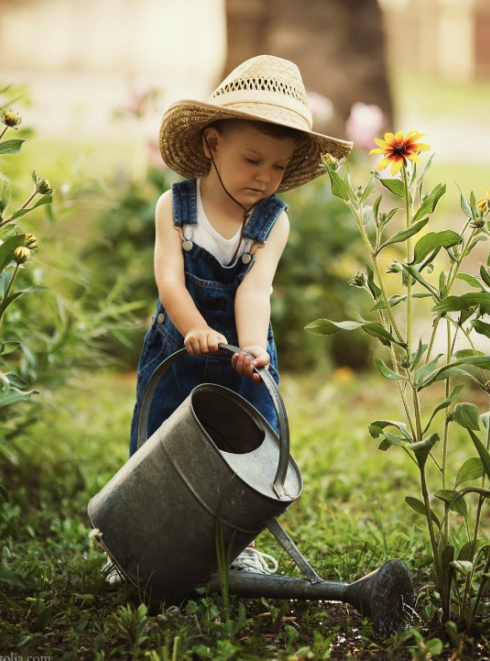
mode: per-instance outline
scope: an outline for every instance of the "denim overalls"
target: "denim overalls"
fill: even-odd
[[[255,385],[251,379],[240,376],[230,365],[231,353],[222,353],[195,357],[185,354],[173,363],[163,375],[155,392],[148,420],[148,438],[152,435],[160,426],[187,397],[195,386],[204,383],[215,383],[226,387],[238,393],[251,403],[269,422],[277,430],[277,418],[272,401],[264,385]],[[224,266],[207,251],[187,240],[183,244],[186,285],[197,307],[209,326],[226,337],[229,344],[238,346],[237,330],[235,326],[234,303],[236,290],[255,261],[252,254],[245,252],[232,266]],[[148,380],[155,369],[165,358],[183,347],[183,337],[172,323],[159,300],[152,323],[146,334],[137,370],[137,398],[131,428],[130,455],[136,451],[137,424],[141,399]],[[254,242],[265,243],[278,217],[287,205],[274,196],[269,196],[256,206],[244,230],[244,238]],[[177,228],[197,223],[196,179],[172,184],[174,223]],[[267,350],[271,360],[268,371],[278,384],[277,355],[271,326],[269,325]]]

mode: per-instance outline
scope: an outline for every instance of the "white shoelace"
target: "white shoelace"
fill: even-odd
[[[231,563],[230,568],[232,570],[264,574],[272,574],[278,571],[278,563],[275,558],[265,553],[258,551],[255,547],[249,546]],[[271,562],[272,566],[271,568],[267,561]]]

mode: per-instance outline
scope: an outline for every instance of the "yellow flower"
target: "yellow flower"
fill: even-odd
[[[14,251],[14,260],[15,260],[17,264],[23,264],[29,259],[31,250],[25,246],[18,246]]]
[[[477,203],[477,207],[481,213],[484,213],[488,211],[489,207],[490,190],[486,190],[488,191],[485,191],[485,196],[480,199]]]
[[[385,133],[384,140],[378,139],[373,139],[380,148],[372,149],[368,154],[385,154],[385,157],[378,163],[378,170],[381,171],[391,163],[391,172],[393,176],[397,174],[408,159],[419,163],[418,152],[430,150],[430,146],[416,141],[425,135],[425,134],[412,130],[405,135],[404,131],[400,131],[395,134],[391,133]]]

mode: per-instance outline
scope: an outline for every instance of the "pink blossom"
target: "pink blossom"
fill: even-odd
[[[315,122],[320,122],[320,123],[329,121],[333,115],[333,105],[330,99],[322,95],[312,91],[307,93],[308,105],[312,113]]]
[[[372,146],[374,138],[378,136],[386,124],[386,118],[380,107],[374,104],[367,104],[360,102],[356,102],[351,108],[351,112],[346,124],[346,131],[348,138],[354,142],[356,147],[363,150],[369,150]]]

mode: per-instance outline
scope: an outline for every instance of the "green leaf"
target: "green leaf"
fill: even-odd
[[[20,291],[11,295],[4,299],[3,300],[0,305],[0,320],[2,319],[3,315],[8,307],[20,296],[24,293]]]
[[[468,541],[463,545],[458,554],[458,560],[463,561],[470,561],[473,559],[475,550],[475,543],[472,541]]]
[[[413,441],[408,430],[406,424],[398,421],[384,420],[376,420],[369,425],[369,432],[373,438],[378,438],[382,434],[384,429],[387,427],[393,426],[401,432],[406,440],[410,442]]]
[[[8,206],[10,202],[11,198],[10,186],[7,180],[4,178],[3,183],[2,192],[0,198],[0,216],[5,210]]]
[[[405,501],[415,512],[424,516],[428,516],[423,502],[415,498],[409,496],[405,498]],[[436,514],[430,509],[430,515],[432,519],[440,530],[441,525],[439,520]]]
[[[477,288],[477,289],[481,289],[481,284],[475,277],[465,273],[457,273],[456,278],[464,281],[471,286]]]
[[[469,349],[463,349],[459,350],[453,354],[455,358],[459,361],[460,360],[465,361],[463,360],[469,357],[479,356],[483,356],[486,355],[482,352],[477,350]]]
[[[468,576],[472,572],[473,568],[473,562],[456,560],[449,564],[464,576]]]
[[[0,391],[0,407],[8,406],[21,401],[29,399],[31,395],[38,392],[34,390],[28,391],[21,391],[15,388],[11,388],[7,391]]]
[[[9,585],[23,589],[27,589],[28,585],[20,575],[14,572],[1,563],[0,565],[0,583],[4,583]]]
[[[452,414],[452,419],[464,428],[478,431],[480,430],[479,419],[479,411],[476,405],[469,403],[461,403],[456,405]]]
[[[425,216],[434,212],[440,198],[445,194],[446,190],[446,184],[438,184],[424,201],[414,216],[412,221],[416,221]]]
[[[458,311],[466,311],[470,308],[479,305],[490,305],[490,294],[485,292],[471,292],[458,296],[450,296],[437,303],[432,309],[434,312],[443,313]]]
[[[480,265],[480,276],[485,284],[490,287],[490,274],[488,270],[486,269],[484,265]]]
[[[483,466],[485,470],[487,477],[490,478],[490,455],[489,453],[481,441],[471,429],[468,429],[469,434],[470,434],[473,441],[482,461]]]
[[[439,232],[431,232],[422,237],[417,243],[414,250],[414,257],[411,264],[419,264],[429,255],[435,256],[441,248],[446,248],[461,244],[463,240],[461,236],[452,230],[447,230]]]
[[[424,379],[433,371],[443,354],[438,354],[433,360],[417,369],[414,376],[414,383],[416,387],[423,383]]]
[[[436,432],[427,437],[427,438],[415,443],[407,444],[406,448],[413,451],[416,457],[418,463],[421,468],[424,466],[431,451],[436,442],[439,440],[439,436]]]
[[[426,288],[431,294],[433,296],[438,300],[438,291],[423,277],[418,269],[414,267],[409,265],[403,264],[403,267],[406,272]]]
[[[379,178],[379,180],[385,188],[395,195],[404,199],[405,197],[405,186],[403,182],[399,179],[395,179]]]
[[[26,215],[35,209],[43,205],[51,204],[53,195],[52,193],[47,193],[49,194],[44,195],[36,201],[37,202],[29,207],[19,209],[12,214],[12,220],[13,220]]]
[[[470,206],[458,184],[456,184],[458,187],[460,191],[461,208],[463,212],[468,218],[472,218],[472,212]]]
[[[369,335],[378,338],[385,346],[389,346],[392,342],[401,346],[406,346],[399,342],[380,324],[376,322],[358,321],[352,321],[336,322],[326,319],[319,319],[306,326],[305,330],[316,334],[325,335],[331,335],[343,330],[352,331],[360,328]]]
[[[14,252],[17,247],[24,245],[25,241],[25,234],[18,234],[12,236],[5,240],[3,244],[0,245],[0,272],[2,272],[8,264],[12,261]]]
[[[342,199],[346,201],[349,200],[349,191],[348,186],[337,173],[329,167],[327,167],[327,172],[329,176],[331,183],[332,191],[333,195]]]
[[[453,490],[438,490],[434,492],[434,496],[446,503],[450,509],[458,513],[466,519],[468,515],[468,512],[466,504],[462,496],[457,491]]]
[[[418,233],[428,222],[428,217],[414,224],[410,227],[397,233],[390,238],[386,241],[376,250],[375,254],[379,254],[384,248],[390,245],[404,241]]]
[[[10,354],[17,350],[20,345],[21,347],[21,342],[13,341],[6,341],[8,342],[1,343],[0,346],[0,355],[5,355]]]
[[[374,189],[375,184],[375,180],[374,176],[371,175],[371,176],[362,194],[361,201],[362,202],[364,202]]]
[[[485,336],[490,339],[490,324],[482,321],[480,320],[472,320],[472,322],[471,323],[476,332],[480,334]]]
[[[20,152],[21,147],[25,140],[21,139],[13,139],[11,140],[7,140],[0,143],[0,155],[16,154]]]
[[[391,295],[388,300],[391,308],[397,305],[401,302],[407,301],[407,295]],[[369,311],[374,311],[382,309],[386,309],[386,305],[383,299],[380,299]],[[416,292],[418,293],[412,294],[412,298],[428,298],[434,295],[430,293],[420,292]]]
[[[459,470],[456,477],[455,486],[456,488],[464,482],[477,480],[483,477],[485,473],[485,470],[481,459],[476,456],[465,461]]]
[[[407,377],[406,377],[395,372],[388,368],[385,364],[381,359],[374,359],[374,362],[379,372],[386,378],[390,380],[397,381],[407,381]]]
[[[434,417],[439,411],[449,407],[454,401],[464,387],[464,384],[460,384],[455,387],[450,395],[434,409],[428,423],[424,430],[424,433],[427,432]]]
[[[410,362],[410,367],[412,370],[416,368],[420,361],[423,355],[427,349],[428,345],[422,343],[421,339],[419,339],[419,343],[418,347],[417,352],[412,354]]]
[[[379,287],[375,282],[374,277],[374,271],[368,263],[366,266],[367,278],[367,283],[370,291],[374,299],[378,300],[382,293],[382,291]]]

